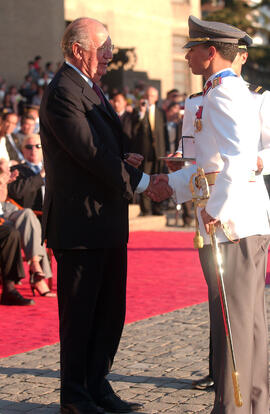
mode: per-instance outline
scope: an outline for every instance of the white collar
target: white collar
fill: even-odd
[[[79,73],[84,80],[88,83],[91,88],[93,87],[93,83],[91,79],[89,78],[84,74],[75,66],[69,62],[67,61],[65,61],[66,64],[71,67],[78,73]]]
[[[214,78],[221,73],[225,71],[229,70],[233,73],[235,73],[231,67],[226,67],[228,68],[225,68],[213,74],[209,77],[205,83],[205,85],[206,85],[208,81],[212,81],[213,79]]]

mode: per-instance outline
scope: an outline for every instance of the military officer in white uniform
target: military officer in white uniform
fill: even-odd
[[[198,211],[199,226],[205,242],[201,263],[208,287],[209,297],[210,319],[213,347],[213,366],[215,386],[215,401],[212,414],[266,414],[269,410],[268,362],[267,351],[267,333],[264,304],[264,295],[265,273],[270,230],[268,200],[266,189],[256,177],[258,148],[260,144],[263,125],[258,113],[262,110],[263,99],[253,96],[241,78],[237,77],[231,69],[232,62],[238,51],[238,40],[243,37],[243,32],[225,24],[213,22],[205,22],[191,16],[189,20],[190,40],[186,46],[189,50],[186,57],[193,73],[203,75],[206,80],[202,104],[195,116],[195,146],[197,166],[203,168],[210,182],[211,194],[206,206]],[[241,392],[244,405],[240,408],[235,406],[231,372],[231,362],[227,345],[209,235],[209,227],[212,223],[218,226],[216,232],[222,253],[224,265],[224,277]],[[169,175],[169,184],[175,192],[177,202],[181,203],[190,199],[189,181],[192,166]]]
[[[264,186],[263,175],[269,175],[270,171],[270,119],[269,115],[270,101],[270,92],[264,90],[261,86],[246,84],[251,92],[259,107],[259,116],[261,124],[261,138],[259,143],[257,163],[256,180],[261,180],[261,185]],[[177,152],[184,156],[191,157],[195,157],[195,143],[193,138],[194,132],[194,124],[195,114],[201,104],[203,99],[202,92],[192,95],[187,98],[185,104],[185,110],[183,122],[183,144],[181,141]],[[252,39],[246,34],[243,39],[240,39],[238,47],[239,47],[238,53],[233,63],[232,67],[237,76],[241,76],[242,65],[246,63],[248,55],[247,47],[252,44]],[[207,389],[213,386],[211,339],[210,340],[209,365],[209,374],[203,378],[193,382],[194,388],[203,389]],[[197,167],[196,164],[188,170],[190,176],[194,173]],[[204,256],[205,250],[203,249],[199,249],[200,258]],[[175,161],[173,168],[177,171],[179,163]],[[266,203],[268,203],[266,198]]]

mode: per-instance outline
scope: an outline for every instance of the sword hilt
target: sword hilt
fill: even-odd
[[[237,407],[242,407],[243,403],[242,397],[240,391],[239,383],[238,378],[238,372],[234,371],[232,373],[232,378],[234,391],[234,395],[235,403]]]

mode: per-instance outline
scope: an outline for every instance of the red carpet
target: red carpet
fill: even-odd
[[[129,248],[127,302],[127,312],[126,323],[128,323],[196,304],[207,300],[207,290],[200,267],[197,253],[192,246],[193,233],[171,232],[134,232],[130,236]],[[43,298],[39,296],[35,298],[36,305],[28,307],[16,307],[0,306],[0,357],[6,356],[31,350],[43,346],[58,342],[58,329],[57,300],[53,298]],[[25,280],[19,290],[25,297],[31,297],[28,280]],[[54,261],[53,266],[54,274],[56,274],[56,266]]]

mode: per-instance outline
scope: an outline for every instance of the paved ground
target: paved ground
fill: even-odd
[[[165,413],[192,414],[209,414],[213,398],[213,393],[193,390],[191,386],[191,381],[207,373],[208,337],[208,312],[207,303],[198,305],[151,318],[128,325],[125,328],[119,351],[110,378],[114,388],[125,399],[144,402],[143,414]],[[7,358],[0,359],[0,414],[20,414],[24,413],[39,414],[55,414],[59,412],[59,348],[57,344]],[[270,311],[270,289],[266,288],[267,305]]]
[[[167,413],[182,414],[206,414],[210,413],[213,400],[213,392],[205,392],[193,390],[191,386],[192,381],[207,374],[208,364],[208,303],[198,305],[154,317],[125,326],[124,332],[110,378],[114,389],[125,399],[144,402],[144,409],[141,414]],[[59,346],[56,344],[18,355],[0,359],[0,414],[54,414],[59,413]],[[135,206],[131,223],[132,230],[156,230],[160,231],[177,230],[184,230],[180,227],[166,227],[166,221],[164,217],[137,218],[138,211]],[[266,287],[266,296],[268,308],[270,314],[270,289]],[[173,225],[176,221],[173,213],[168,224]]]

